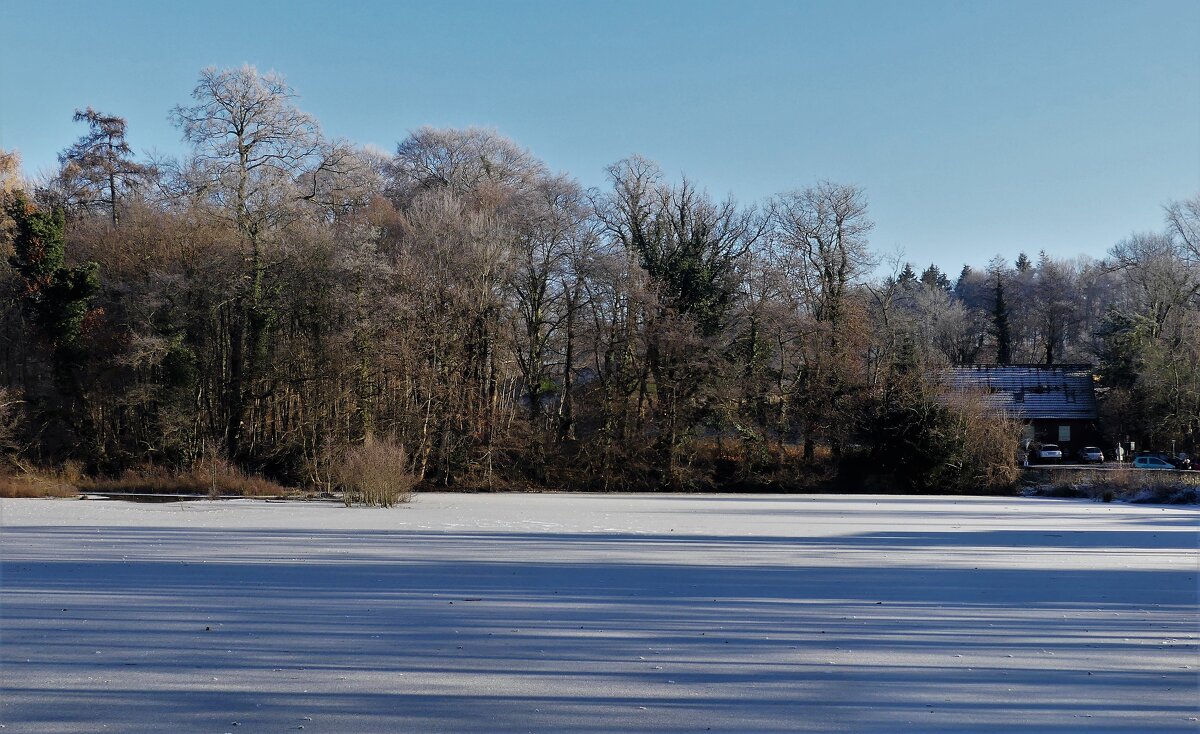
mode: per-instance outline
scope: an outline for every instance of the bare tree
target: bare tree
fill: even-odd
[[[816,186],[782,195],[776,199],[774,244],[780,268],[793,293],[793,302],[803,309],[810,325],[808,344],[798,384],[799,392],[792,397],[805,424],[804,458],[812,460],[818,432],[828,433],[834,453],[839,451],[845,422],[837,418],[854,375],[847,362],[847,337],[853,333],[848,327],[853,311],[851,293],[870,271],[873,261],[867,247],[867,235],[874,225],[868,218],[865,194],[858,187],[822,182]]]
[[[548,174],[545,165],[529,152],[495,131],[481,128],[449,129],[422,127],[412,133],[397,146],[396,154],[387,170],[391,181],[390,192],[394,200],[401,205],[423,191],[442,189],[454,193],[475,207],[496,210],[511,202],[513,198],[531,193]]]
[[[1033,330],[1040,342],[1042,363],[1049,365],[1062,361],[1069,342],[1081,319],[1077,283],[1077,272],[1069,264],[1056,261],[1042,252],[1038,260],[1030,307],[1035,325]]]
[[[266,364],[269,332],[274,317],[267,303],[266,278],[270,262],[266,249],[273,235],[297,215],[295,206],[308,192],[297,183],[323,164],[321,153],[326,148],[315,120],[295,106],[296,95],[280,74],[273,72],[262,74],[249,65],[236,69],[205,68],[193,93],[194,105],[176,107],[171,115],[194,150],[193,185],[215,205],[213,211],[234,225],[246,251],[247,271],[243,287],[235,294],[229,332],[228,377],[225,389],[226,449],[232,459],[240,455],[242,430],[256,389],[255,381]]]
[[[1188,199],[1170,203],[1166,208],[1166,218],[1169,232],[1179,240],[1187,257],[1196,265],[1200,265],[1200,193]]]
[[[830,338],[836,339],[849,288],[869,273],[874,263],[867,247],[867,235],[874,225],[867,217],[867,207],[864,192],[856,187],[823,182],[816,186],[780,196],[777,201],[777,241],[784,254],[790,276],[805,294],[817,320],[829,322],[834,328]]]
[[[1176,312],[1185,306],[1200,293],[1200,269],[1188,266],[1183,245],[1169,234],[1146,233],[1133,235],[1118,243],[1110,251],[1109,268],[1122,272],[1124,279],[1133,287],[1137,310],[1153,320],[1155,336]]]
[[[522,374],[524,398],[528,402],[531,421],[536,425],[542,416],[544,399],[552,389],[550,384],[557,371],[553,362],[558,359],[555,342],[565,327],[573,291],[571,257],[587,233],[584,226],[586,214],[581,191],[576,183],[563,176],[544,180],[538,189],[539,196],[531,199],[518,217],[514,248],[514,266],[511,272],[509,287],[514,299],[514,317],[510,323],[516,363]]]

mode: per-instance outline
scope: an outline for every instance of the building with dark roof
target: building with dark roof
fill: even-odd
[[[1063,447],[1065,452],[1096,443],[1098,413],[1094,388],[1095,380],[1093,366],[1085,364],[1040,365],[1024,364],[1012,365],[971,364],[948,367],[939,372],[948,389],[980,393],[991,406],[1002,409],[1026,424],[1025,439],[1045,443],[1056,443]]]

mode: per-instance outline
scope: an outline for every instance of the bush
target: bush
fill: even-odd
[[[867,459],[872,467],[891,477],[901,490],[918,492],[995,493],[1013,489],[1021,473],[1015,458],[1021,426],[1002,411],[991,408],[982,396],[970,393],[938,391],[936,387],[915,382],[893,393],[868,415],[864,435],[871,450]]]
[[[1005,413],[988,405],[982,396],[974,393],[957,393],[950,398],[949,407],[957,422],[962,440],[962,459],[959,486],[965,489],[976,487],[988,491],[1008,490],[1014,488],[1020,477],[1020,468],[1017,462],[1017,448],[1022,425]]]
[[[395,442],[368,438],[362,445],[348,448],[339,460],[334,463],[331,474],[337,486],[341,489],[346,507],[358,503],[369,506],[390,507],[410,500],[418,480],[405,449]]]

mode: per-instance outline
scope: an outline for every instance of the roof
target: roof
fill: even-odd
[[[1021,364],[1017,365],[970,364],[949,367],[938,371],[953,390],[981,391],[991,406],[1004,409],[1014,416],[1026,419],[1071,419],[1096,420],[1097,414],[1092,365],[1083,364],[1041,365]]]

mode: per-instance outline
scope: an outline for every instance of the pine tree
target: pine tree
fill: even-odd
[[[64,168],[61,177],[73,199],[81,206],[97,206],[107,210],[114,228],[119,225],[120,217],[118,202],[124,192],[136,185],[137,181],[150,173],[150,168],[132,160],[132,151],[126,140],[126,121],[121,117],[103,114],[89,107],[75,112],[74,121],[87,123],[90,131],[58,157]]]
[[[997,274],[994,288],[995,298],[993,312],[993,326],[996,338],[997,354],[996,360],[998,364],[1010,364],[1012,360],[1011,333],[1009,321],[1009,313],[1004,294],[1004,287],[1002,278]]]
[[[951,284],[948,278],[935,264],[932,264],[922,272],[920,279],[921,283],[929,288],[938,288],[948,292],[951,290]]]

